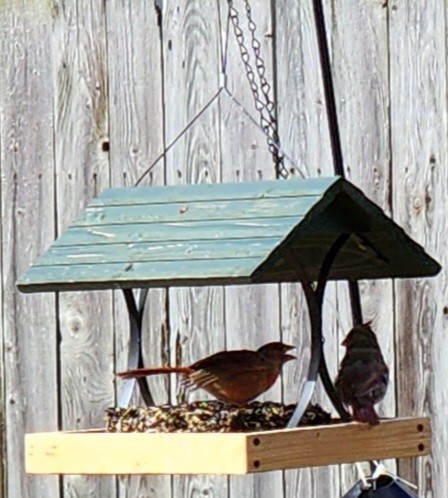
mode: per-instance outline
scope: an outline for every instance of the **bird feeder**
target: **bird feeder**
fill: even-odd
[[[304,180],[264,181],[250,183],[155,187],[120,188],[107,190],[89,204],[82,215],[17,282],[21,292],[39,292],[123,289],[130,317],[131,339],[129,358],[129,369],[139,367],[142,316],[147,288],[300,282],[304,289],[311,319],[312,351],[307,379],[302,388],[296,409],[287,429],[246,433],[207,434],[165,433],[108,433],[104,430],[27,434],[25,442],[26,466],[29,473],[99,474],[235,474],[428,454],[430,450],[430,431],[428,418],[389,419],[376,426],[350,422],[336,395],[327,370],[322,343],[322,308],[325,285],[328,280],[347,280],[424,277],[437,274],[441,267],[375,204],[350,182],[337,177]],[[298,428],[297,423],[309,403],[318,375],[343,422],[327,426]],[[127,380],[118,401],[126,407],[136,380]],[[154,403],[145,379],[140,379],[139,384],[146,403]],[[138,303],[132,289],[143,289]]]

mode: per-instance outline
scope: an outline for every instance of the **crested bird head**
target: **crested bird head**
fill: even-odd
[[[290,351],[291,349],[295,349],[295,346],[288,345],[281,342],[271,342],[260,347],[258,350],[259,353],[268,360],[277,362],[282,365],[288,361],[296,359],[296,356],[287,353],[287,351]]]
[[[354,326],[347,335],[341,344],[347,348],[367,349],[368,348],[379,348],[378,340],[375,334],[370,326],[371,322],[367,322],[367,323]]]

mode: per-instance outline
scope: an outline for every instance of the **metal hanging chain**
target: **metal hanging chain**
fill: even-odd
[[[250,41],[255,61],[255,72],[252,64],[248,48],[246,45],[243,31],[240,25],[239,13],[234,6],[233,0],[228,0],[229,12],[229,16],[233,26],[234,32],[245,69],[247,78],[254,98],[255,107],[259,114],[261,126],[267,136],[268,147],[274,162],[277,177],[288,178],[289,172],[284,163],[284,158],[280,150],[277,119],[275,113],[275,105],[270,96],[271,90],[271,86],[267,80],[266,75],[266,66],[261,54],[261,44],[256,36],[256,30],[257,28],[252,16],[252,11],[249,0],[243,0],[251,39]],[[260,84],[255,80],[257,75]]]

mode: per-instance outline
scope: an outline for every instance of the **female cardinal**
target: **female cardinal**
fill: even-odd
[[[342,402],[346,405],[352,407],[354,420],[375,425],[379,423],[379,418],[374,408],[375,404],[382,400],[386,392],[389,378],[389,370],[385,363],[375,334],[372,330],[369,323],[357,325],[351,330],[342,343],[346,348],[346,353],[341,363],[335,386]]]
[[[278,378],[283,364],[297,357],[285,353],[295,347],[278,342],[274,342],[261,346],[257,351],[245,350],[222,351],[202,359],[187,367],[172,367],[142,368],[119,373],[118,376],[126,379],[159,374],[178,373],[184,376],[183,385],[187,388],[195,389],[199,388],[203,389],[218,399],[230,404],[243,405],[257,397],[270,388]]]

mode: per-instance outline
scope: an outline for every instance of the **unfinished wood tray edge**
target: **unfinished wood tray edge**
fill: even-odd
[[[430,421],[428,417],[383,420],[378,426],[371,426],[367,424],[349,423],[296,430],[266,432],[251,435],[248,455],[250,472],[260,472],[281,469],[288,469],[348,463],[360,461],[422,456],[431,453],[431,440]]]
[[[371,427],[364,424],[353,423],[259,432],[222,434],[218,433],[193,434],[189,433],[151,433],[147,434],[129,433],[108,433],[100,429],[78,431],[26,434],[25,439],[26,472],[33,474],[92,474],[101,475],[134,474],[243,474],[273,470],[307,467],[376,459],[424,455],[430,453],[430,423],[427,417],[383,420],[379,426]]]
[[[104,431],[90,430],[88,431],[54,432],[29,434],[25,435],[25,462],[26,472],[32,474],[83,474],[106,475],[131,474],[248,474],[246,434],[198,433],[111,433]]]

